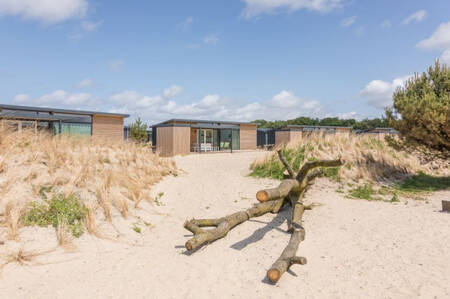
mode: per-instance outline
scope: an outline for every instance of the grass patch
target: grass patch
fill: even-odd
[[[370,184],[365,184],[361,186],[357,186],[356,188],[352,189],[349,191],[349,195],[353,198],[362,199],[370,201],[377,201],[384,200],[380,197],[373,196],[378,193],[374,190],[372,185]]]
[[[420,171],[419,174],[412,177],[406,179],[401,183],[394,187],[401,192],[419,193],[424,192],[432,192],[434,191],[450,189],[450,177],[441,177],[428,175]]]
[[[50,200],[44,199],[44,202],[30,202],[28,205],[28,210],[22,218],[22,223],[26,226],[30,226],[37,225],[43,227],[51,225],[56,228],[61,224],[65,224],[74,237],[80,237],[84,231],[83,219],[84,220],[87,212],[85,207],[80,203],[79,198],[72,194],[66,197],[62,194],[54,194]]]
[[[133,225],[133,230],[137,233],[141,234],[142,232],[141,226],[140,228],[136,223],[134,224]]]

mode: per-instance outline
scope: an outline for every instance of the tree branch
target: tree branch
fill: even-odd
[[[335,167],[340,166],[344,164],[344,162],[341,157],[336,160],[323,160],[309,161],[303,164],[303,165],[298,173],[296,177],[297,180],[301,182],[306,176],[310,170],[311,170],[318,167]]]
[[[280,150],[277,151],[278,155],[279,158],[282,163],[285,167],[289,174],[289,178],[294,179],[295,177],[295,173],[291,166],[290,166],[282,152],[281,148]]]
[[[194,219],[185,222],[184,227],[195,235],[191,239],[186,242],[185,246],[187,250],[193,250],[201,246],[206,243],[212,242],[218,239],[225,237],[229,230],[230,230],[237,225],[242,223],[254,217],[258,217],[270,212],[278,212],[283,204],[284,202],[284,198],[281,199],[257,204],[255,206],[244,211],[238,212],[219,219],[206,219],[198,220]],[[215,226],[215,228],[207,230],[201,229],[199,227],[200,222],[206,226]]]

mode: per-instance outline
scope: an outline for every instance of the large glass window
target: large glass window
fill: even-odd
[[[232,144],[233,150],[239,150],[240,148],[240,143],[239,130],[223,129],[220,132],[220,148],[224,150],[230,149]]]
[[[77,135],[86,136],[90,136],[91,134],[91,124],[81,123],[61,123],[61,133],[59,130],[59,122],[53,122],[53,126],[54,132],[56,135],[61,134],[65,134],[73,136]]]

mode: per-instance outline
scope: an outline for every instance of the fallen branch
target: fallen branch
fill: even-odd
[[[271,282],[276,283],[287,270],[294,264],[306,265],[306,258],[302,257],[296,255],[300,242],[304,240],[305,236],[305,231],[302,225],[302,219],[304,211],[312,207],[305,207],[302,200],[305,193],[314,182],[315,178],[321,175],[322,171],[317,167],[334,167],[343,165],[343,160],[339,158],[335,160],[320,160],[305,162],[297,174],[296,174],[283,155],[281,149],[277,152],[281,162],[285,167],[290,177],[282,181],[278,187],[257,191],[256,198],[260,203],[254,205],[252,208],[220,218],[212,219],[194,219],[185,222],[184,227],[195,235],[185,243],[185,248],[190,251],[196,249],[207,243],[209,243],[226,236],[229,231],[236,226],[252,218],[261,216],[267,213],[278,213],[285,203],[289,203],[292,208],[292,216],[288,227],[291,237],[287,245],[279,257],[267,272],[267,277]]]
[[[278,199],[280,200],[256,204],[255,206],[246,210],[232,214],[222,218],[214,219],[194,219],[185,222],[184,227],[195,235],[194,237],[187,241],[185,245],[187,250],[193,250],[198,248],[204,244],[225,237],[229,230],[230,230],[237,225],[242,223],[254,217],[258,217],[270,212],[278,212],[284,203],[284,199]],[[205,230],[200,227],[214,227],[216,228]]]

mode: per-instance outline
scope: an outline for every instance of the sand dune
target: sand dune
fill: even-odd
[[[0,298],[289,298],[445,298],[450,296],[450,215],[439,211],[441,199],[450,198],[450,191],[434,193],[427,202],[412,201],[397,203],[373,202],[345,199],[342,194],[335,192],[337,185],[321,179],[308,193],[307,200],[321,204],[305,214],[306,240],[300,244],[299,255],[307,257],[309,264],[302,266],[294,265],[290,272],[285,274],[275,287],[264,280],[266,271],[278,256],[289,239],[289,235],[284,232],[286,212],[275,215],[270,214],[247,222],[233,229],[227,237],[205,247],[191,255],[185,253],[184,244],[190,235],[182,226],[185,219],[193,217],[216,217],[248,207],[255,202],[255,194],[259,189],[276,185],[277,181],[247,177],[249,165],[260,152],[229,154],[193,155],[175,158],[181,173],[176,177],[167,177],[152,189],[153,194],[164,192],[160,199],[163,205],[154,206],[144,203],[136,213],[151,224],[139,235],[131,229],[130,224],[117,217],[112,219],[121,235],[118,241],[103,240],[86,234],[76,241],[77,250],[71,254],[59,249],[35,258],[32,265],[23,267],[11,262],[3,268],[0,280]],[[24,228],[21,234],[25,250],[50,250],[56,243],[53,228]],[[12,248],[11,244],[0,245],[3,254]]]

